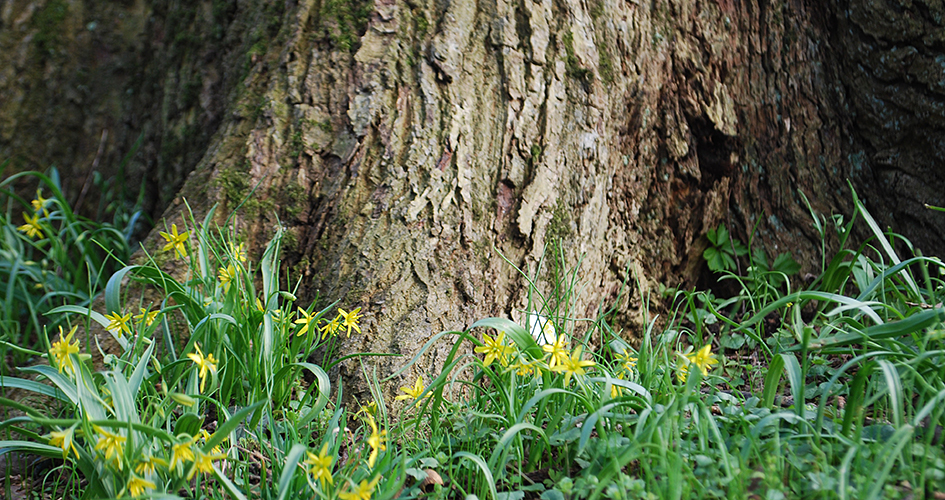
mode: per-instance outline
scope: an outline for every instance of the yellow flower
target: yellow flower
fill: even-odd
[[[697,366],[704,376],[708,376],[708,370],[711,365],[719,363],[718,361],[711,352],[711,345],[707,344],[695,353],[691,353],[685,356],[689,362]]]
[[[178,462],[184,463],[186,461],[194,461],[195,457],[193,449],[193,445],[196,441],[196,436],[179,443],[172,445],[172,454],[169,468],[174,470]]]
[[[222,454],[205,454],[201,449],[196,449],[196,456],[194,459],[194,463],[186,479],[189,481],[198,473],[213,473],[213,461],[218,460],[222,460],[226,458],[226,456]]]
[[[44,234],[43,230],[38,221],[39,214],[35,214],[31,217],[24,212],[23,217],[26,223],[16,228],[20,231],[25,233],[29,238],[38,237],[43,238]]]
[[[566,335],[562,334],[557,337],[557,338],[553,344],[546,344],[541,347],[546,353],[550,353],[551,357],[548,362],[549,368],[554,369],[556,365],[563,363],[568,359],[568,354],[567,349],[568,341]]]
[[[179,233],[176,227],[176,224],[172,224],[171,229],[171,233],[163,232],[158,233],[168,242],[161,250],[165,252],[174,249],[178,258],[183,258],[186,254],[186,250],[185,243],[189,237],[189,232]]]
[[[43,213],[44,217],[48,217],[49,215],[48,210],[45,209],[46,205],[49,200],[42,197],[40,189],[37,189],[36,199],[32,200],[31,203],[35,213]]]
[[[236,267],[232,264],[229,264],[226,268],[222,267],[219,268],[218,275],[220,281],[224,289],[224,293],[228,292],[231,282],[236,279],[237,275]]]
[[[371,401],[366,405],[360,406],[358,413],[363,413],[369,416],[373,416],[377,414],[377,404],[375,401]]]
[[[349,492],[345,492],[339,493],[339,498],[342,500],[370,500],[371,496],[376,485],[380,479],[380,475],[370,482],[366,480],[362,480],[356,488]]]
[[[93,424],[93,429],[100,434],[94,450],[104,451],[105,460],[116,459],[118,470],[122,470],[122,458],[123,454],[122,447],[127,438],[118,434],[113,433]]]
[[[217,362],[212,353],[208,353],[205,358],[198,344],[194,343],[196,353],[191,353],[187,356],[199,367],[199,371],[198,375],[200,379],[200,393],[204,392],[207,375],[210,372],[216,373],[217,367]]]
[[[591,367],[597,364],[593,361],[581,359],[583,347],[578,345],[571,356],[566,356],[565,360],[550,369],[556,372],[564,372],[565,376],[564,382],[564,386],[568,385],[572,375],[576,375],[581,376],[585,375],[584,367]]]
[[[333,478],[330,469],[334,458],[328,454],[328,443],[325,443],[321,449],[320,453],[317,455],[311,452],[306,452],[308,458],[303,462],[308,466],[308,473],[314,476],[314,479],[320,480],[324,489],[325,483],[333,484]]]
[[[631,356],[631,351],[627,350],[622,353],[619,353],[615,355],[616,360],[620,363],[621,367],[628,372],[632,372],[636,365],[637,361],[636,357]]]
[[[244,247],[244,243],[240,243],[239,245],[234,245],[231,241],[229,244],[231,254],[234,259],[240,262],[246,263],[247,259],[247,255]]]
[[[344,310],[339,308],[338,311],[343,320],[342,327],[347,327],[347,335],[349,338],[353,327],[358,333],[362,333],[360,326],[358,325],[358,321],[360,318],[360,314],[361,308],[359,307],[353,310],[349,313]]]
[[[79,455],[74,443],[74,434],[77,424],[75,424],[68,429],[61,431],[54,431],[50,432],[49,440],[48,444],[51,446],[59,446],[63,451],[63,459],[67,458],[71,450],[78,460]]]
[[[373,417],[367,414],[367,420],[372,430],[371,435],[368,437],[367,442],[371,449],[368,462],[369,467],[373,468],[378,456],[379,451],[386,451],[386,443],[385,445],[387,431],[383,430],[379,432]]]
[[[153,474],[155,471],[157,466],[167,467],[167,461],[150,455],[145,455],[140,462],[136,465],[135,470],[136,474],[145,475]]]
[[[689,369],[689,365],[682,365],[677,368],[677,379],[681,384],[685,384],[688,377]]]
[[[527,361],[523,358],[519,357],[515,364],[510,367],[515,369],[517,375],[522,376],[540,375],[540,370],[542,366],[541,362],[539,360]]]
[[[507,355],[514,351],[513,347],[504,345],[505,331],[500,331],[498,336],[494,339],[483,333],[483,345],[473,349],[478,353],[485,353],[485,357],[483,365],[488,366],[497,358],[502,366],[508,366],[508,362]]]
[[[131,334],[130,328],[128,325],[132,318],[132,314],[129,313],[122,315],[118,312],[113,312],[115,313],[105,315],[105,318],[109,319],[110,323],[106,327],[107,330],[114,331],[121,337],[123,333]]]
[[[342,316],[339,315],[323,326],[318,329],[322,332],[322,339],[329,335],[334,336],[342,327]]]
[[[422,380],[422,376],[419,376],[412,388],[407,386],[401,387],[400,390],[406,394],[396,396],[394,400],[409,400],[407,399],[415,400],[419,399],[421,394],[425,388]],[[432,396],[432,392],[429,392],[423,397],[428,398]]]
[[[79,346],[78,341],[73,342],[73,337],[78,326],[73,326],[70,330],[68,334],[64,334],[61,326],[59,326],[60,334],[60,340],[54,343],[49,351],[51,356],[55,358],[59,373],[62,373],[64,368],[68,368],[74,374],[75,368],[70,354],[79,354]]]
[[[152,490],[156,488],[155,483],[137,476],[136,475],[132,475],[127,484],[127,488],[129,492],[133,497],[137,497],[143,495],[146,490]]]
[[[295,320],[294,324],[304,325],[297,334],[297,336],[301,336],[308,332],[311,326],[311,324],[314,320],[315,314],[307,312],[303,309],[299,308],[298,313],[301,317]]]
[[[152,325],[160,311],[161,310],[148,311],[143,308],[139,308],[140,313],[132,318],[137,322],[139,328],[143,322],[145,327],[149,327]]]

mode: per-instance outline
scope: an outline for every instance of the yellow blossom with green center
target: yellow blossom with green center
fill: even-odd
[[[74,453],[77,459],[79,458],[79,454],[75,446],[74,440],[75,436],[75,429],[78,424],[74,424],[73,426],[61,431],[54,431],[50,432],[48,445],[53,446],[59,446],[63,451],[63,459],[67,458],[70,451]]]
[[[632,373],[636,365],[637,361],[636,357],[631,356],[632,352],[628,350],[624,351],[624,352],[616,354],[615,357],[618,362],[623,369],[628,372]]]
[[[197,448],[195,451],[195,455],[194,462],[186,479],[189,481],[198,473],[213,473],[213,462],[217,460],[223,460],[227,457],[221,453],[219,454],[212,453],[208,454]]]
[[[35,200],[30,201],[35,213],[43,213],[44,217],[48,217],[49,213],[46,206],[49,200],[45,198],[41,195],[41,190],[37,188],[36,196]]]
[[[193,445],[196,441],[197,437],[191,437],[179,443],[172,445],[172,453],[169,468],[171,469],[175,469],[178,462],[182,464],[186,461],[194,461],[195,458]]]
[[[572,354],[566,357],[564,361],[551,368],[552,371],[565,373],[564,386],[568,386],[570,379],[573,375],[584,376],[586,372],[584,368],[595,366],[596,362],[589,360],[585,360],[581,359],[583,346],[577,346]]]
[[[379,453],[379,451],[386,451],[386,437],[387,431],[383,430],[379,431],[376,423],[373,417],[367,414],[367,419],[368,423],[371,428],[371,435],[368,437],[367,442],[371,449],[368,462],[369,467],[373,468]]]
[[[342,317],[339,315],[323,326],[319,328],[319,329],[322,334],[322,339],[323,339],[330,335],[333,336],[339,332],[342,327]]]
[[[143,308],[139,308],[139,313],[133,317],[139,327],[141,326],[150,327],[153,323],[157,317],[160,312],[160,310],[147,311],[147,310]]]
[[[522,357],[520,356],[515,363],[511,365],[511,368],[515,370],[516,374],[523,377],[540,375],[542,366],[543,366],[542,362],[538,360],[527,361]]]
[[[568,345],[568,341],[565,334],[560,334],[553,344],[546,344],[542,346],[543,351],[550,354],[551,356],[548,362],[549,369],[554,369],[559,364],[563,363],[569,356],[567,349]]]
[[[128,482],[126,487],[129,493],[134,497],[138,497],[144,495],[147,490],[152,490],[156,489],[156,485],[153,482],[138,476],[132,474]]]
[[[117,311],[110,314],[106,314],[105,318],[110,320],[109,324],[106,327],[107,330],[115,332],[121,337],[124,332],[131,336],[131,330],[128,324],[132,319],[132,314],[129,313],[122,315]]]
[[[224,268],[225,267],[220,267],[218,271],[218,277],[224,289],[224,293],[228,292],[231,282],[235,280],[237,276],[237,272],[236,267],[232,264],[230,264]]]
[[[196,342],[194,345],[196,352],[188,354],[187,357],[193,361],[197,365],[199,369],[198,375],[200,379],[200,392],[203,393],[205,389],[205,385],[208,374],[217,372],[217,361],[211,352],[204,356],[199,346]]]
[[[299,307],[298,313],[301,317],[295,320],[294,324],[304,325],[303,326],[296,335],[301,336],[308,332],[312,327],[312,323],[315,319],[315,313],[310,313],[303,309]]]
[[[358,323],[360,316],[361,307],[357,307],[349,313],[342,309],[338,309],[339,314],[343,321],[342,322],[341,327],[347,328],[347,337],[350,337],[352,328],[356,330],[359,333],[363,333]]]
[[[370,500],[372,494],[376,485],[380,481],[380,476],[379,476],[369,482],[366,480],[362,480],[358,486],[351,491],[339,493],[339,498],[342,500]]]
[[[135,467],[135,472],[143,476],[146,475],[154,474],[157,467],[160,466],[165,469],[168,465],[166,460],[147,454],[141,460]]]
[[[334,458],[328,454],[328,443],[324,443],[318,455],[311,452],[306,452],[307,458],[303,463],[308,466],[307,472],[312,475],[314,479],[319,480],[324,488],[326,482],[333,485],[333,478],[330,470]]]
[[[235,245],[231,242],[229,244],[230,252],[231,256],[236,260],[243,263],[247,262],[247,255],[244,246],[246,244],[242,243]]]
[[[419,375],[413,387],[405,386],[400,388],[400,391],[406,393],[401,395],[396,396],[394,400],[418,400],[425,389],[422,378],[423,377]],[[432,396],[432,392],[429,392],[423,397],[428,398]],[[419,404],[419,401],[416,403]]]
[[[17,227],[18,230],[25,233],[30,238],[38,237],[43,238],[44,236],[43,228],[39,223],[39,214],[35,214],[30,216],[24,212],[23,217],[26,223]]]
[[[189,232],[178,233],[178,230],[176,224],[172,224],[170,233],[164,232],[163,231],[159,233],[167,242],[162,251],[166,252],[174,248],[177,258],[183,258],[187,252],[185,244],[189,236]]]
[[[713,364],[717,364],[718,361],[711,352],[711,345],[707,344],[694,353],[687,354],[686,357],[689,362],[697,367],[702,373],[704,377],[708,375],[708,370]]]
[[[70,372],[75,373],[75,368],[71,355],[79,353],[79,346],[78,341],[73,341],[73,337],[78,327],[73,325],[68,334],[64,334],[61,326],[59,326],[60,334],[60,341],[54,342],[49,352],[52,357],[55,358],[59,373],[62,373],[65,368],[68,368]]]
[[[99,435],[95,449],[104,453],[106,461],[114,459],[117,463],[117,469],[122,470],[123,445],[128,439],[124,436],[113,433],[102,428],[93,424],[93,428]]]
[[[508,355],[514,352],[514,347],[504,345],[505,331],[500,331],[498,336],[494,339],[483,333],[483,345],[474,348],[474,352],[486,354],[483,365],[488,367],[494,361],[498,359],[502,366],[508,366]]]

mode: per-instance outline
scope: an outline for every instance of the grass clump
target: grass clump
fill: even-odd
[[[44,328],[54,330],[63,323],[61,319],[45,315],[55,307],[67,304],[88,306],[92,296],[99,292],[106,279],[130,254],[127,242],[138,215],[131,217],[126,227],[92,221],[75,213],[61,191],[58,171],[52,168],[48,175],[37,172],[25,172],[9,176],[0,183],[0,200],[6,209],[0,215],[0,281],[3,291],[0,312],[0,348],[2,375],[8,374],[13,366],[26,362],[34,354],[44,335]],[[36,179],[38,186],[32,199],[23,198],[14,186]]]

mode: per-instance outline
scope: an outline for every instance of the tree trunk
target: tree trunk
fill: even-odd
[[[579,296],[571,298],[573,317],[592,317],[628,283],[615,319],[629,337],[639,336],[648,317],[641,299],[650,298],[656,284],[692,286],[704,272],[705,232],[722,223],[774,254],[790,250],[806,270],[818,270],[821,244],[801,192],[818,214],[850,213],[849,179],[882,219],[933,252],[941,248],[942,220],[917,214],[919,201],[942,205],[942,69],[938,2],[896,8],[901,22],[915,28],[903,37],[877,2],[682,0],[649,3],[641,0],[407,1],[314,0],[271,5],[266,2],[130,2],[101,8],[95,1],[6,2],[0,39],[2,100],[0,155],[33,151],[29,164],[88,165],[106,128],[106,162],[114,168],[140,135],[143,144],[123,175],[145,180],[149,209],[175,223],[186,199],[198,216],[216,202],[220,214],[237,209],[239,234],[259,250],[279,223],[289,229],[285,259],[291,281],[302,277],[301,304],[319,296],[365,310],[364,335],[348,340],[346,352],[395,352],[407,356],[380,361],[380,376],[401,366],[433,335],[493,315],[521,319],[530,302],[526,282],[505,260],[543,281],[552,266],[538,266],[552,241],[572,266],[579,262]],[[908,188],[910,180],[924,179],[929,197],[902,197],[891,189]],[[431,351],[416,369],[432,372],[445,354],[445,345]],[[357,378],[361,368],[350,361],[341,375]],[[915,170],[923,161],[934,167],[928,176]],[[915,95],[912,108],[898,101],[904,94]]]

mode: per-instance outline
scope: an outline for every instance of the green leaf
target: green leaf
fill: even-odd
[[[284,500],[289,492],[289,487],[297,469],[298,462],[306,451],[306,446],[297,443],[292,446],[283,463],[283,468],[278,490],[279,494],[276,500]]]
[[[218,427],[217,431],[212,434],[204,446],[204,450],[208,451],[228,437],[228,435],[236,429],[244,419],[254,411],[262,406],[267,400],[261,400],[251,405],[243,408],[233,415],[227,418],[224,416],[225,422]]]

